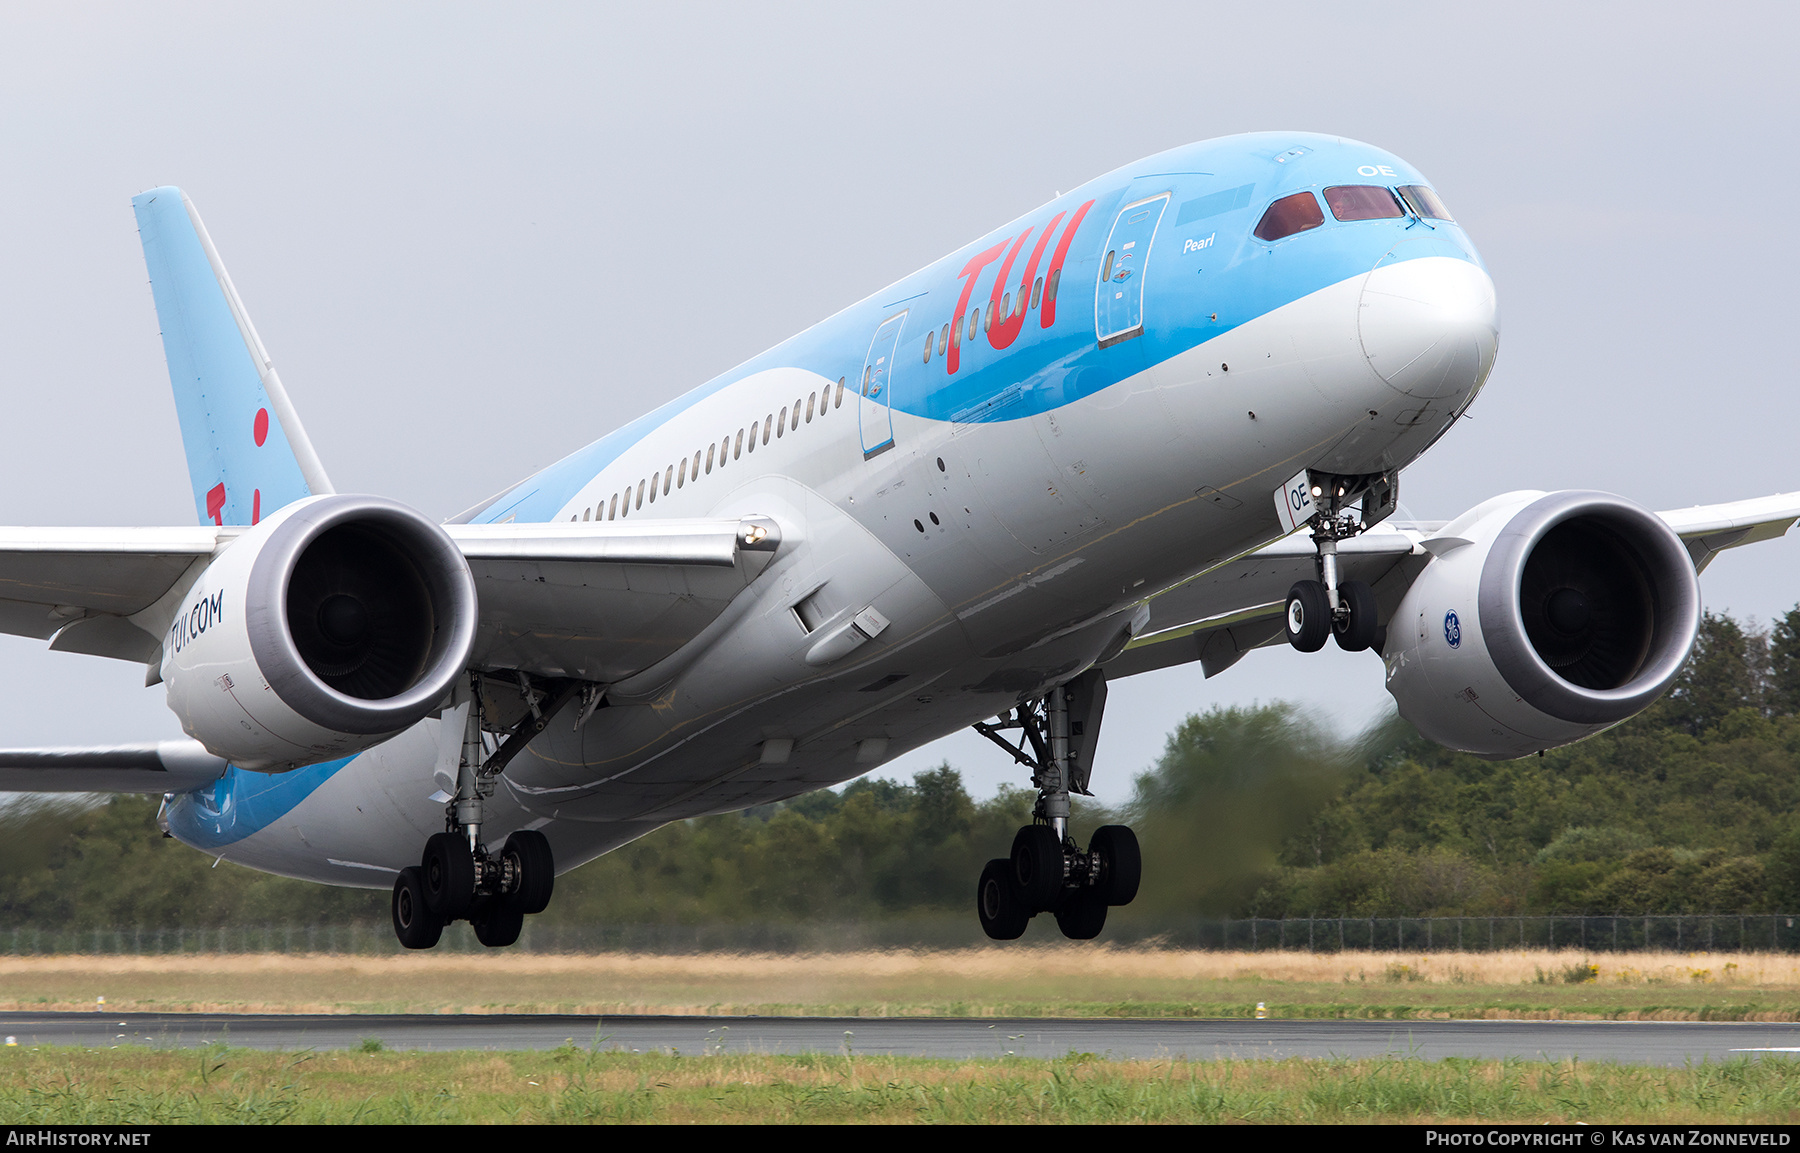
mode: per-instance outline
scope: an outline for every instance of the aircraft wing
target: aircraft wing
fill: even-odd
[[[481,615],[472,662],[477,667],[607,682],[640,671],[678,649],[720,614],[772,559],[781,537],[772,521],[748,518],[525,525],[446,525],[445,530],[465,554],[477,585]],[[0,528],[0,632],[49,640],[52,650],[81,652],[150,664],[157,662],[172,606],[206,564],[246,530],[208,526],[195,528]]]
[[[82,749],[76,748],[0,750],[0,791],[34,793],[100,792],[158,794],[190,791],[212,784],[224,775],[228,762],[207,752],[196,740],[176,740],[149,744]]]
[[[482,612],[471,662],[484,669],[517,669],[540,675],[609,683],[644,669],[676,651],[712,622],[772,560],[781,538],[772,520],[748,518],[526,525],[513,524],[444,526],[471,564]]]
[[[1104,663],[1109,680],[1199,660],[1207,678],[1224,671],[1250,650],[1284,641],[1283,616],[1287,591],[1296,580],[1317,579],[1312,539],[1302,531],[1228,562],[1150,599],[1148,624],[1120,655]],[[1723,550],[1781,537],[1800,517],[1800,493],[1790,493],[1657,513],[1681,537],[1699,573]],[[1339,544],[1339,566],[1343,579],[1365,580],[1374,590],[1383,620],[1389,616],[1430,557],[1429,540],[1442,525],[1388,523]]]
[[[1674,529],[1686,545],[1699,573],[1723,550],[1781,537],[1800,517],[1800,491],[1722,504],[1659,512],[1659,516]]]
[[[160,653],[161,624],[148,629],[140,623],[166,595],[181,592],[230,535],[211,526],[191,528],[0,528],[0,632],[49,640],[52,650],[89,653],[148,663]]]

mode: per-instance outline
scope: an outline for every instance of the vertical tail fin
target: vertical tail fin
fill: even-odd
[[[249,525],[298,498],[334,491],[192,202],[176,187],[162,187],[139,194],[133,201],[164,344],[199,520],[221,525]]]

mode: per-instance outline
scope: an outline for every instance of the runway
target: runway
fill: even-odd
[[[1669,1066],[1758,1055],[1800,1056],[1800,1023],[1522,1021],[1443,1021],[1115,1019],[810,1018],[661,1016],[115,1014],[38,1012],[0,1014],[0,1033],[20,1045],[194,1047],[217,1043],[266,1050],[346,1049],[372,1038],[395,1050],[530,1050],[561,1046],[700,1055],[723,1053],[844,1053],[972,1059],[1013,1056],[1048,1058],[1079,1052],[1110,1058],[1258,1059],[1397,1056],[1433,1060],[1451,1057],[1585,1060]]]

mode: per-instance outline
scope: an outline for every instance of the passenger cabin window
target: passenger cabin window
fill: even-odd
[[[807,399],[807,403],[805,420],[809,423],[812,421],[815,408],[816,394],[810,394]]]
[[[740,428],[735,435],[733,451],[733,460],[738,459],[742,455],[744,439],[744,430]]]
[[[713,470],[714,456],[717,446],[709,444],[706,451],[706,458],[705,471],[708,475]]]
[[[1351,185],[1328,187],[1322,191],[1335,219],[1339,221],[1352,221],[1401,218],[1406,214],[1397,197],[1390,189],[1380,186]]]
[[[801,422],[801,398],[796,397],[792,409],[792,422],[789,430],[797,430]]]
[[[834,403],[833,407],[841,407],[843,398],[846,378],[842,376],[837,383]]]
[[[607,519],[610,520],[616,519],[617,515],[618,496],[615,493],[611,499],[611,507]]]
[[[1417,215],[1423,218],[1449,221],[1453,219],[1444,203],[1430,187],[1421,185],[1401,186],[1398,191]]]
[[[770,430],[773,419],[773,415],[765,416],[763,427],[761,440],[764,445],[768,444],[770,437]]]
[[[663,479],[662,490],[664,495],[669,494],[674,471],[674,465],[669,466]]]
[[[1253,233],[1257,238],[1266,241],[1274,241],[1323,225],[1323,215],[1312,192],[1302,191],[1277,200],[1268,207]]]
[[[780,411],[778,420],[775,427],[775,434],[778,439],[785,434],[788,409],[784,406]]]

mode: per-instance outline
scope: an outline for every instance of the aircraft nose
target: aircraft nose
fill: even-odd
[[[1389,252],[1367,277],[1359,302],[1358,329],[1363,351],[1372,369],[1392,388],[1424,401],[1472,394],[1486,380],[1497,350],[1498,314],[1495,286],[1485,271],[1469,260],[1443,255],[1411,255],[1405,244]]]

